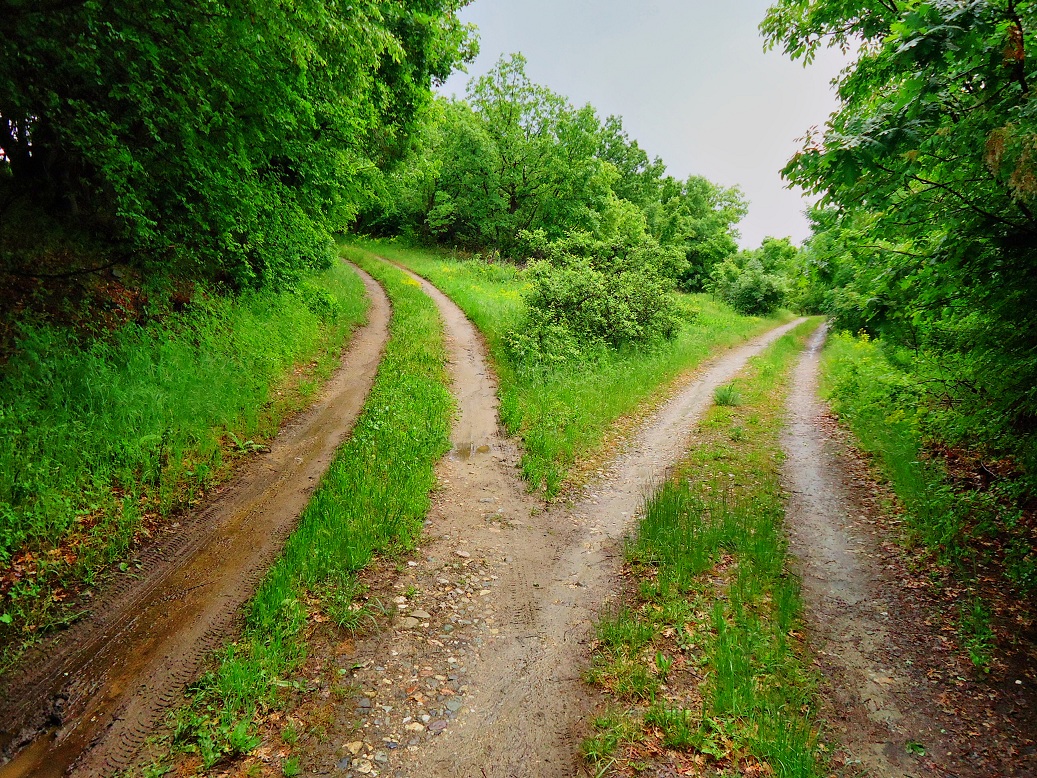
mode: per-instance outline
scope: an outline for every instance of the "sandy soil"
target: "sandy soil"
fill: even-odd
[[[0,693],[0,739],[5,757],[17,756],[0,769],[2,778],[17,776],[104,775],[129,766],[143,741],[171,704],[180,701],[184,685],[195,676],[206,653],[220,644],[235,627],[237,614],[271,564],[341,442],[346,438],[374,379],[387,334],[390,308],[383,291],[368,275],[360,273],[372,302],[367,325],[356,332],[339,368],[314,406],[288,423],[266,452],[250,463],[199,512],[182,519],[140,557],[144,567],[137,577],[124,576],[90,604],[90,614],[71,628],[48,638],[26,656],[20,667],[8,673]]]
[[[389,602],[398,613],[390,629],[360,641],[327,648],[332,659],[324,670],[344,677],[349,704],[329,706],[330,722],[324,743],[311,745],[303,761],[308,774],[426,776],[575,776],[585,770],[577,751],[590,701],[580,675],[589,658],[592,622],[617,578],[620,543],[644,497],[683,453],[691,430],[712,399],[713,388],[730,380],[749,358],[799,322],[790,323],[714,359],[638,429],[627,446],[571,504],[546,506],[516,478],[517,447],[498,429],[495,388],[480,336],[455,305],[425,281],[420,282],[441,308],[448,336],[451,374],[461,406],[453,434],[454,450],[439,464],[440,483],[420,553],[387,588]]]
[[[787,522],[801,573],[810,635],[823,676],[824,717],[842,746],[833,763],[843,774],[895,778],[910,776],[1037,776],[1037,719],[1033,704],[1032,678],[1005,679],[1000,682],[980,678],[953,647],[954,627],[928,592],[927,583],[909,570],[905,552],[896,542],[896,528],[881,511],[878,488],[816,395],[819,352],[826,332],[822,327],[813,337],[794,374],[788,405],[790,422],[783,436],[785,487],[790,494]]]

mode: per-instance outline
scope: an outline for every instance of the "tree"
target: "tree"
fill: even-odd
[[[4,199],[20,208],[44,212],[72,227],[115,236],[122,251],[144,265],[173,264],[243,285],[289,281],[300,268],[328,262],[331,233],[348,225],[369,195],[373,170],[402,155],[417,114],[430,99],[430,81],[444,78],[471,50],[470,33],[455,17],[463,0],[421,0],[404,4],[382,0],[307,0],[287,5],[267,0],[141,3],[127,2],[33,2],[5,0],[0,4],[0,149]],[[0,223],[0,239],[12,229],[9,218]]]

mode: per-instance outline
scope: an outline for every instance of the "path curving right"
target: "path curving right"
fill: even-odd
[[[272,564],[340,444],[347,437],[374,380],[388,334],[390,306],[383,290],[369,275],[357,269],[371,302],[367,324],[356,331],[337,371],[312,407],[290,421],[263,454],[248,464],[199,511],[186,516],[142,555],[140,576],[124,576],[93,602],[90,613],[74,626],[43,641],[5,678],[0,691],[0,740],[10,761],[0,766],[0,778],[57,778],[64,775],[105,776],[133,767],[140,747],[200,670],[204,657],[237,629],[239,612]]]
[[[892,778],[943,776],[966,778],[1037,775],[1037,750],[1034,746],[1033,711],[1017,701],[986,692],[947,648],[945,617],[897,572],[901,564],[882,524],[867,471],[861,468],[817,394],[820,354],[828,329],[823,326],[814,333],[793,375],[787,403],[788,423],[783,433],[783,484],[789,495],[786,524],[802,578],[802,591],[811,643],[822,673],[823,716],[836,737],[844,775]]]

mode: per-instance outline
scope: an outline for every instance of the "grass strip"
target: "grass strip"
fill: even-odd
[[[558,494],[577,461],[598,453],[617,420],[636,411],[680,375],[698,365],[718,349],[738,343],[777,324],[779,320],[742,316],[706,295],[682,295],[682,302],[691,315],[674,340],[617,351],[601,348],[583,354],[581,359],[564,365],[528,367],[516,364],[505,346],[507,334],[521,324],[524,307],[522,296],[527,286],[520,268],[506,263],[492,264],[476,260],[462,261],[440,252],[405,247],[390,241],[362,241],[356,245],[403,264],[428,279],[450,297],[485,335],[499,380],[500,416],[509,433],[521,435],[524,445],[521,467],[524,479],[535,489],[544,488],[548,497]]]
[[[194,753],[206,770],[228,756],[245,753],[260,743],[256,733],[264,717],[283,703],[282,692],[292,686],[291,676],[305,658],[309,625],[331,621],[343,627],[356,627],[366,616],[355,603],[357,573],[377,554],[392,554],[413,548],[420,535],[435,482],[434,465],[449,449],[450,422],[454,407],[444,367],[446,357],[441,324],[436,307],[415,282],[395,268],[347,249],[345,253],[384,285],[393,307],[390,336],[374,385],[349,440],[340,449],[285,548],[248,607],[244,634],[218,657],[215,668],[190,689],[190,702],[177,712],[173,740],[173,751]]]
[[[207,489],[229,476],[232,462],[263,446],[289,414],[306,405],[315,389],[330,375],[354,327],[364,319],[368,304],[362,283],[355,273],[340,264],[288,291],[259,290],[234,298],[198,293],[187,310],[144,325],[129,324],[84,345],[66,329],[49,326],[24,326],[18,349],[0,373],[0,667],[5,667],[24,645],[65,618],[62,605],[82,586],[90,586],[113,561],[132,568],[128,554],[132,546]]]
[[[752,361],[702,421],[689,454],[661,489],[648,500],[634,540],[629,541],[625,571],[628,591],[620,603],[604,613],[596,626],[597,642],[586,680],[607,693],[607,710],[593,721],[594,734],[583,743],[584,754],[599,775],[629,775],[650,767],[666,765],[682,775],[736,774],[810,778],[824,774],[814,712],[816,680],[803,658],[800,636],[799,580],[787,568],[787,541],[783,530],[784,498],[778,482],[787,380],[808,334],[820,323],[813,319],[785,336]]]

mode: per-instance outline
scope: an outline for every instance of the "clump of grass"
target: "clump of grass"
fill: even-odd
[[[611,426],[621,417],[634,411],[682,373],[701,363],[712,352],[776,325],[776,320],[742,316],[706,295],[682,295],[682,307],[691,312],[673,340],[656,342],[650,346],[616,350],[594,347],[561,364],[521,365],[507,345],[507,335],[521,323],[524,310],[522,296],[527,286],[521,271],[514,264],[461,261],[442,253],[405,247],[389,241],[364,241],[356,245],[397,261],[427,278],[456,302],[486,337],[500,381],[500,413],[507,430],[523,437],[522,475],[534,489],[544,489],[548,497],[557,495],[577,461],[599,450]]]
[[[434,465],[449,448],[449,431],[453,405],[444,368],[445,354],[441,325],[435,305],[403,272],[354,251],[348,255],[384,284],[393,306],[390,336],[375,383],[349,440],[342,446],[276,564],[272,568],[248,608],[244,635],[218,657],[215,668],[193,687],[189,704],[176,713],[174,748],[199,752],[204,764],[244,751],[228,736],[242,727],[247,734],[253,732],[262,711],[279,704],[281,688],[306,655],[305,626],[316,610],[347,628],[357,627],[366,617],[347,601],[356,590],[355,575],[378,553],[393,553],[411,548],[419,537],[429,505],[429,493],[435,484]]]
[[[57,604],[69,589],[91,584],[105,566],[124,558],[144,526],[154,526],[226,476],[232,459],[262,447],[287,415],[302,405],[332,368],[353,327],[363,319],[368,305],[361,280],[341,263],[291,291],[261,290],[233,298],[199,294],[188,311],[142,326],[131,323],[89,343],[76,342],[67,330],[49,326],[23,326],[18,349],[0,374],[0,572],[17,561],[21,573],[6,579],[9,586],[0,600],[0,643],[11,657],[25,637],[38,634],[63,616]]]
[[[717,406],[736,406],[740,405],[742,401],[741,394],[733,384],[729,384],[717,387],[714,391],[714,400]]]
[[[715,406],[700,427],[697,443],[674,477],[647,501],[636,539],[627,548],[627,565],[642,582],[636,599],[605,615],[598,624],[598,644],[588,678],[627,705],[625,727],[636,727],[638,740],[655,740],[679,762],[683,753],[707,758],[722,768],[756,763],[770,774],[800,778],[823,775],[813,710],[816,682],[795,640],[800,614],[798,581],[786,570],[786,541],[782,527],[784,504],[777,477],[780,452],[778,437],[784,413],[782,386],[814,321],[781,339],[753,361],[739,382],[744,392],[741,406]],[[655,688],[640,697],[616,681],[619,669],[635,662],[654,668]],[[732,420],[743,430],[741,445],[733,449],[728,443]],[[584,752],[600,768],[602,745],[597,741]],[[628,765],[612,752],[608,760],[619,772]],[[669,692],[660,698],[663,681]]]

